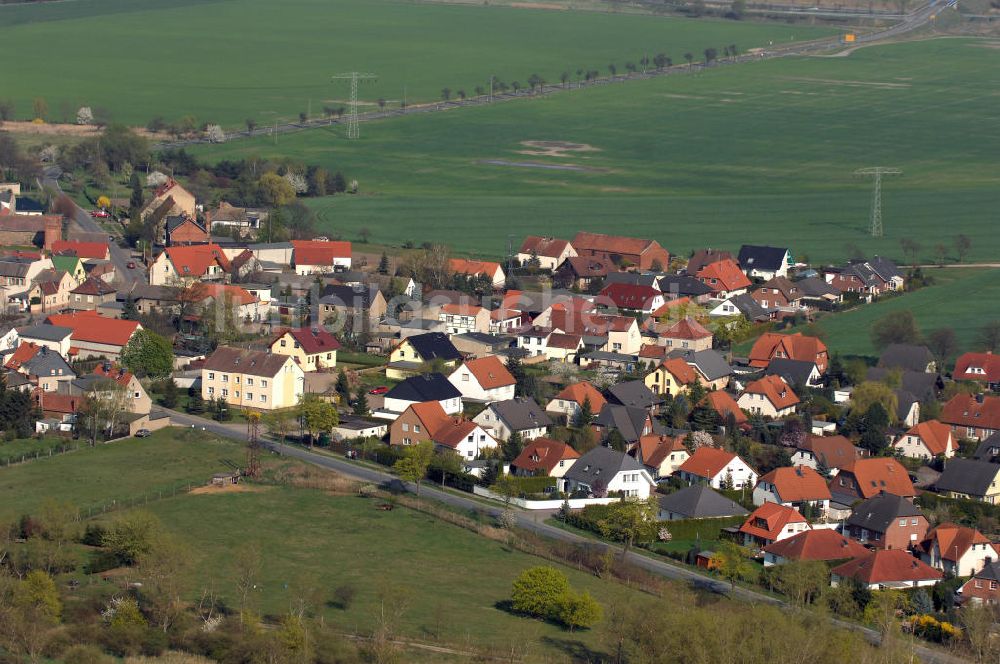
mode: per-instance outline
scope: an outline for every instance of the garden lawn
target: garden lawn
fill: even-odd
[[[232,442],[224,441],[204,432],[195,432],[185,429],[169,428],[156,432],[144,439],[128,439],[0,469],[0,522],[13,520],[22,514],[37,510],[47,499],[70,502],[86,513],[89,508],[151,496],[191,483],[198,485],[206,483],[213,473],[231,470],[230,464],[242,465],[245,456],[242,447]]]
[[[675,255],[706,246],[736,251],[742,243],[789,245],[796,258],[820,262],[843,261],[856,247],[865,253],[899,257],[901,238],[914,238],[922,245],[921,258],[930,261],[940,243],[952,260],[955,235],[962,232],[973,240],[968,260],[989,261],[1000,255],[1000,234],[993,231],[993,214],[1000,204],[1000,175],[994,165],[1000,150],[1000,52],[990,40],[955,38],[863,48],[846,57],[784,58],[717,68],[711,71],[574,90],[542,98],[364,123],[359,141],[343,140],[343,127],[315,129],[281,137],[276,146],[264,138],[196,149],[200,156],[211,159],[260,155],[320,163],[359,181],[361,195],[305,199],[318,212],[322,232],[357,240],[359,228],[369,228],[373,242],[399,246],[406,242],[446,242],[458,253],[501,258],[511,237],[516,250],[525,234],[546,234],[569,238],[582,229],[655,238]],[[872,182],[853,174],[856,169],[877,165],[899,167],[904,175],[885,179],[883,191],[884,238],[872,238],[868,232]],[[524,141],[563,141],[592,147],[548,157]]]
[[[742,49],[836,34],[827,28],[718,20],[703,20],[487,6],[463,6],[383,0],[91,0],[76,1],[0,7],[0,61],[5,62],[2,97],[15,101],[18,119],[32,119],[33,99],[44,98],[49,108],[45,119],[74,122],[78,107],[106,108],[116,121],[142,125],[158,115],[171,122],[191,113],[198,121],[241,127],[249,117],[261,125],[296,119],[302,112],[321,118],[325,106],[344,106],[349,99],[350,81],[331,79],[336,74],[355,70],[377,74],[377,80],[361,84],[360,98],[368,109],[382,99],[391,107],[440,99],[443,87],[473,95],[476,86],[488,87],[490,79],[526,84],[534,73],[555,82],[563,71],[575,76],[579,68],[607,70],[612,62],[624,73],[626,62],[665,52],[680,63],[686,51],[702,57],[703,50],[735,44]]]
[[[373,627],[379,593],[385,593],[389,604],[406,606],[401,627],[404,635],[411,638],[440,640],[454,644],[507,646],[528,643],[533,656],[528,661],[545,661],[553,653],[551,639],[599,647],[598,633],[586,631],[571,633],[544,622],[516,616],[497,606],[509,598],[512,581],[523,569],[546,562],[420,512],[400,507],[388,512],[376,509],[377,499],[330,496],[320,491],[285,487],[264,487],[262,492],[185,496],[154,504],[149,509],[194,548],[197,559],[190,581],[191,596],[211,585],[231,607],[235,604],[234,550],[252,540],[260,545],[263,562],[259,601],[264,614],[283,614],[301,586],[315,589],[328,623],[340,624],[345,630],[365,632]],[[590,591],[605,607],[614,600],[645,601],[646,596],[593,576],[565,568],[574,589]],[[335,588],[348,583],[357,589],[357,598],[347,611],[327,606]]]

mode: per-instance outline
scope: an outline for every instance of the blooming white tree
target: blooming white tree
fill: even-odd
[[[76,123],[79,125],[88,125],[93,124],[94,119],[92,109],[85,106],[78,109],[76,117]]]
[[[225,134],[220,125],[216,124],[211,124],[206,126],[206,136],[211,143],[223,143],[226,139]]]
[[[289,171],[284,175],[284,179],[292,186],[296,194],[305,194],[308,190],[308,184],[304,175]]]

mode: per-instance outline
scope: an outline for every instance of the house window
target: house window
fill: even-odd
[[[404,422],[403,424],[402,422],[402,431],[407,432],[409,431],[409,424]]]
[[[415,433],[420,433],[421,430],[420,425],[415,424],[413,427],[414,434]]]
[[[214,372],[209,372],[208,374],[208,378],[209,380],[213,380],[215,379],[215,375]]]
[[[982,581],[978,579],[976,579],[975,582],[975,588],[982,588]]]
[[[253,397],[253,394],[248,392],[247,394],[246,392],[246,397],[248,401],[252,401]]]
[[[996,590],[998,586],[998,582],[994,580],[990,580],[990,590]]]
[[[268,381],[263,379],[261,381],[261,386],[265,388],[267,387],[267,385]]]
[[[262,402],[266,402],[267,400],[267,399],[266,395],[262,394],[260,396],[260,401]]]
[[[235,376],[234,378],[234,382],[238,384],[241,382],[241,377],[239,376]]]
[[[467,373],[463,373],[462,377],[461,378],[462,382],[468,382],[469,380],[469,376]]]
[[[906,519],[900,519],[900,524],[899,522],[900,527],[905,527],[906,525]]]
[[[222,382],[228,382],[229,377],[227,374],[223,374],[221,380],[222,378]]]
[[[235,393],[235,398],[240,398],[240,393],[241,392],[237,391]]]
[[[246,384],[249,386],[253,386],[253,378],[247,378],[246,380]]]
[[[222,396],[225,397],[223,398],[228,397],[228,389],[222,389]]]
[[[210,396],[214,394],[214,388],[209,386],[207,391]]]

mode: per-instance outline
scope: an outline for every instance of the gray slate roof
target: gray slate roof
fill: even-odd
[[[774,358],[770,362],[765,371],[765,375],[778,375],[787,383],[792,386],[808,386],[810,376],[815,367],[815,363],[801,360],[795,360],[788,358]]]
[[[712,289],[706,285],[695,277],[688,275],[664,275],[659,278],[659,288],[663,293],[677,296],[698,297],[710,294]]]
[[[934,357],[926,346],[909,344],[890,344],[880,355],[877,367],[891,369],[895,368],[917,372],[924,372],[928,364],[934,361]]]
[[[730,516],[740,516],[748,514],[747,510],[734,501],[716,492],[705,484],[696,484],[659,498],[659,504],[662,511],[670,512],[688,518],[714,518]]]
[[[385,395],[385,399],[396,399],[414,402],[420,402],[439,401],[461,397],[461,392],[445,377],[438,373],[430,373],[410,377],[401,382],[394,387]]]
[[[424,361],[429,361],[440,358],[446,361],[461,359],[461,355],[446,335],[440,332],[431,332],[407,337],[407,340]]]
[[[640,471],[644,470],[643,466],[633,457],[604,446],[599,446],[592,449],[580,457],[564,475],[565,479],[584,484],[591,487],[600,479],[606,486],[617,473],[624,471]]]
[[[770,271],[778,271],[785,263],[785,256],[788,252],[788,248],[752,245],[742,245],[738,255],[738,262],[743,270],[756,269]]]
[[[710,349],[695,351],[680,349],[667,354],[669,358],[679,357],[689,364],[693,364],[700,372],[706,376],[707,380],[711,381],[733,374],[732,368],[721,354],[714,350]]]
[[[765,309],[747,293],[743,293],[732,297],[729,300],[737,310],[749,320],[753,321],[760,320],[767,320],[770,316],[768,310]]]
[[[838,297],[842,295],[841,291],[829,284],[822,278],[815,276],[809,276],[794,282],[802,293],[803,297],[818,298],[825,296],[831,296]]]
[[[609,403],[604,406],[594,423],[598,426],[609,429],[617,429],[627,442],[636,442],[643,434],[643,429],[649,414],[648,410],[644,408],[627,406]],[[656,420],[652,420],[653,429],[652,433],[660,433],[661,430]]]
[[[609,395],[611,399],[612,403],[617,403],[621,405],[647,409],[651,408],[660,401],[657,397],[645,384],[642,380],[636,380],[615,384],[608,388]]]
[[[953,458],[947,462],[945,469],[935,484],[937,491],[951,491],[972,496],[985,496],[992,482],[1000,469],[1000,465],[974,459]]]
[[[983,440],[979,445],[972,456],[975,460],[990,461],[995,457],[1000,456],[1000,432],[991,435]]]
[[[900,517],[923,516],[919,508],[905,498],[892,494],[884,493],[868,499],[856,506],[845,523],[878,532],[885,532],[893,520]]]
[[[35,355],[35,356],[22,364],[22,366],[29,375],[38,376],[75,376],[75,374],[67,362],[56,351],[51,351],[45,347],[41,347]]]
[[[542,408],[532,398],[518,397],[514,399],[496,402],[490,405],[497,416],[510,430],[520,431],[542,427],[552,426],[552,421]]]
[[[937,390],[943,388],[943,383],[939,374],[904,370],[900,375],[900,389],[913,395],[922,403],[935,400],[937,396]],[[892,369],[873,367],[868,369],[866,377],[870,381],[883,381]]]
[[[653,287],[655,288],[660,275],[654,274],[643,274],[632,272],[610,272],[605,279],[605,284],[619,283],[631,285],[637,285]]]
[[[72,334],[73,330],[70,328],[45,324],[40,324],[20,329],[18,334],[23,339],[38,339],[47,341],[58,342],[64,340]]]

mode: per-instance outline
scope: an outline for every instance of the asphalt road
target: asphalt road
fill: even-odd
[[[121,290],[130,290],[133,285],[138,282],[145,282],[147,278],[144,266],[139,260],[135,262],[135,268],[129,268],[128,263],[133,261],[130,252],[109,239],[110,258],[116,269],[116,275],[115,280]],[[77,225],[84,231],[108,235],[107,231],[85,210],[74,203],[75,212],[73,218]],[[43,188],[56,191],[58,195],[62,193],[58,180],[62,172],[57,166],[50,166],[44,170],[45,176],[40,183]]]
[[[628,558],[630,563],[668,579],[686,582],[699,589],[721,594],[752,604],[767,604],[790,608],[785,601],[741,587],[731,590],[729,585],[697,573],[688,568],[632,552]],[[380,484],[397,478],[389,473],[362,466],[328,455],[315,453],[303,448],[265,441],[264,446],[275,453],[338,472],[362,481]],[[542,515],[512,507],[519,527],[543,537],[569,543],[595,544],[595,540],[546,524]],[[496,518],[502,510],[498,507],[487,507],[477,500],[437,489],[433,485],[421,484],[421,497],[434,500],[457,509],[482,512]],[[246,431],[241,425],[220,423],[170,410],[172,421],[179,426],[194,426],[221,436],[241,441],[246,441]],[[913,652],[926,664],[959,664],[967,660],[917,645]],[[845,621],[831,619],[836,626],[860,632],[871,643],[878,643],[880,639],[876,631]],[[416,488],[408,485],[411,491]]]

